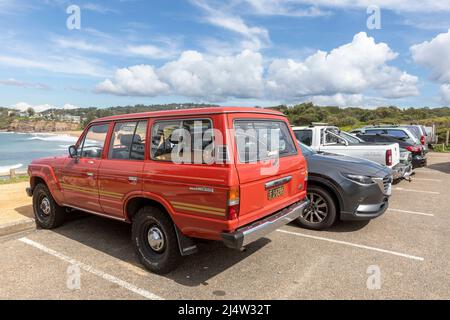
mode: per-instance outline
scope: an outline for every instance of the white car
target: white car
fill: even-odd
[[[382,145],[366,143],[354,136],[334,126],[316,125],[305,127],[292,127],[296,137],[299,141],[317,151],[327,152],[361,158],[372,161],[385,166],[393,170],[393,175],[394,179],[399,179],[405,177],[407,169],[400,161],[400,148],[398,143]]]

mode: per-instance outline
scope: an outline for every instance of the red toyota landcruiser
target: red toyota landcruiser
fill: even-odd
[[[88,125],[75,146],[69,147],[69,156],[46,158],[33,161],[29,166],[30,186],[27,190],[28,195],[33,197],[33,206],[37,224],[43,229],[52,229],[61,225],[67,212],[73,209],[127,222],[132,224],[132,239],[139,259],[152,273],[167,273],[175,268],[182,257],[197,252],[196,238],[222,241],[227,247],[239,249],[299,217],[308,202],[306,198],[307,170],[306,164],[286,118],[279,112],[256,108],[217,107],[213,108],[165,111],[115,116],[95,120]]]

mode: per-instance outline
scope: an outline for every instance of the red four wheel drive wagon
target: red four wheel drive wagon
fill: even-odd
[[[297,218],[307,205],[306,194],[307,166],[287,120],[280,112],[256,108],[241,108],[222,107],[212,108],[165,111],[115,116],[95,120],[87,126],[76,145],[70,147],[68,156],[41,159],[33,161],[29,167],[30,187],[27,191],[32,198],[37,223],[43,228],[50,229],[62,225],[67,209],[77,209],[94,214],[127,222],[132,224],[132,239],[141,262],[150,270],[157,273],[166,273],[175,268],[182,257],[196,252],[195,238],[223,241],[227,247],[239,249]]]

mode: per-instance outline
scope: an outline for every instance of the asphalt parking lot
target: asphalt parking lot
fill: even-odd
[[[136,261],[130,239],[130,227],[125,224],[93,216],[75,215],[61,228],[51,231],[40,230],[0,240],[0,299],[256,299],[450,299],[450,172],[450,154],[429,154],[429,167],[417,169],[412,182],[403,181],[394,185],[389,210],[381,217],[369,222],[340,223],[328,231],[316,232],[289,225],[250,245],[245,252],[232,251],[219,243],[201,242],[199,253],[187,258],[175,272],[165,276],[150,274]],[[79,269],[80,277],[76,276]]]

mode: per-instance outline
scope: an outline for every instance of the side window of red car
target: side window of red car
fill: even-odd
[[[141,121],[137,122],[124,122],[115,124],[113,133],[110,144],[108,159],[129,160],[144,160],[147,126],[147,121]]]
[[[97,124],[99,125],[94,125],[89,128],[81,144],[81,152],[79,153],[81,158],[92,158],[101,159],[103,150],[109,127],[109,124]]]

